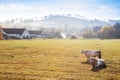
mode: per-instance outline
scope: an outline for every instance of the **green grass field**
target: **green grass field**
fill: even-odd
[[[75,40],[53,39],[50,39],[46,40],[8,40],[0,41],[0,80],[120,80],[120,40]],[[107,68],[94,72],[95,71],[91,71],[92,66],[89,64],[84,64],[82,63],[86,61],[86,57],[82,54],[80,54],[80,50],[82,50],[83,49],[98,49],[102,51],[102,58],[106,61],[107,65]]]

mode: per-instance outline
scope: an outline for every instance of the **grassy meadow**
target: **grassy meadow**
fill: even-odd
[[[45,40],[39,39],[41,40],[1,40],[0,43],[0,80],[120,80],[120,40],[77,40],[51,39]],[[102,51],[102,58],[105,60],[107,64],[107,68],[106,69],[102,69],[98,71],[91,71],[92,66],[89,64],[84,64],[85,60],[86,62],[86,57],[82,54],[80,54],[80,50],[82,50],[83,49],[97,49]]]

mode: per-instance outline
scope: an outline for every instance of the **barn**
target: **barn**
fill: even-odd
[[[70,38],[71,39],[78,39],[78,36],[76,34],[72,34]]]
[[[67,37],[65,33],[59,33],[58,35],[57,33],[57,38],[61,38],[66,39]]]
[[[3,35],[5,39],[26,39],[30,38],[30,34],[28,32],[25,28],[2,28],[3,32],[4,32]]]
[[[44,38],[44,36],[42,34],[43,31],[31,30],[27,31],[29,32],[31,38]]]

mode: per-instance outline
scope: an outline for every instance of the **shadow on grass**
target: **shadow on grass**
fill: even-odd
[[[90,64],[90,62],[88,61],[84,61],[86,62],[80,62],[83,64]]]
[[[99,72],[98,71],[106,68],[108,67],[95,67],[97,68],[92,68],[91,71],[95,72]]]

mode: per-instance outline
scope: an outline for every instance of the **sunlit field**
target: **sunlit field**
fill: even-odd
[[[6,40],[0,41],[0,80],[119,80],[120,78],[120,40],[77,40],[51,39],[45,40],[39,39],[41,40]],[[89,64],[82,64],[86,61],[86,57],[82,54],[80,54],[80,50],[82,50],[83,49],[97,49],[102,51],[102,58],[106,61],[107,67],[106,69],[102,69],[97,71],[91,71],[92,66]]]

